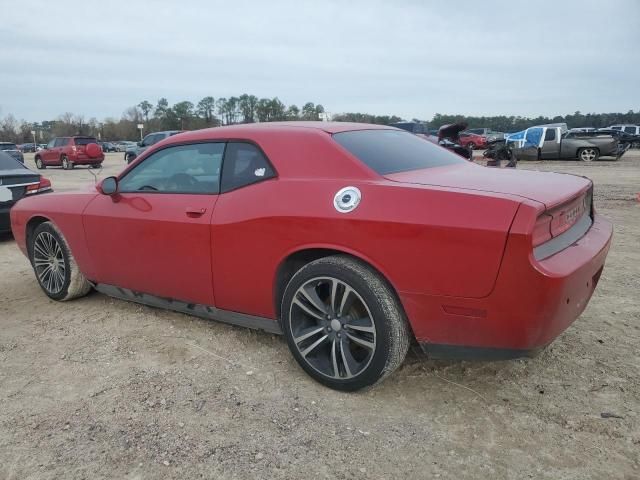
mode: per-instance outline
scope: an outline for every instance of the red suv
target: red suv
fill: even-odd
[[[56,137],[47,144],[46,148],[36,153],[35,158],[35,162],[38,169],[43,169],[49,166],[61,166],[65,169],[71,169],[76,165],[87,165],[91,168],[96,168],[100,166],[104,160],[104,154],[101,148],[97,143],[96,138],[87,136],[74,136],[70,137]]]

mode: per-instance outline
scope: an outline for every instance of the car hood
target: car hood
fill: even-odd
[[[592,184],[588,178],[573,175],[548,172],[530,171],[525,171],[513,169],[485,167],[471,163],[464,163],[455,165],[417,170],[384,175],[387,179],[396,182],[463,189],[517,196],[542,203],[549,209],[565,202],[580,192],[585,190]]]

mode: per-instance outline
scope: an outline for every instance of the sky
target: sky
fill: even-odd
[[[203,96],[226,97],[247,93],[262,97],[277,97],[286,104],[322,103],[328,113],[359,112],[429,120],[434,114],[551,116],[576,112],[623,112],[640,109],[640,0],[625,0],[485,1],[269,0],[236,0],[72,1],[0,0],[0,118],[10,114],[28,121],[54,119],[66,112],[102,119],[121,116],[123,111],[145,99],[154,104],[163,96],[172,104],[186,99],[196,104]]]

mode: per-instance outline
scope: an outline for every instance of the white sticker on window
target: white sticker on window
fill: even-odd
[[[255,176],[261,177],[265,175],[266,171],[266,169],[264,168],[259,168],[254,171]]]

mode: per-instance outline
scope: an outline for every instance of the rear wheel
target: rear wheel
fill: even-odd
[[[49,297],[55,300],[64,301],[86,295],[92,287],[79,269],[67,243],[62,234],[55,225],[50,222],[44,222],[37,227],[30,239],[29,247],[30,259],[40,286]]]
[[[35,162],[37,169],[45,169],[46,167],[42,161],[42,160],[40,156],[36,156],[35,158]]]
[[[64,154],[61,158],[61,161],[63,169],[69,170],[73,168],[74,166],[73,162],[69,161],[68,157],[65,155]]]
[[[471,142],[467,144],[468,148],[472,150],[476,149],[476,146],[474,142]]]
[[[595,148],[587,147],[589,148],[583,148],[578,150],[578,158],[583,161],[586,162],[596,161],[599,157],[599,151]]]
[[[354,391],[371,385],[381,380],[400,366],[406,355],[409,343],[409,330],[402,308],[392,290],[380,275],[362,262],[345,256],[331,256],[311,262],[298,271],[287,285],[282,302],[282,325],[289,347],[294,357],[303,369],[315,380],[331,388],[346,391]]]

